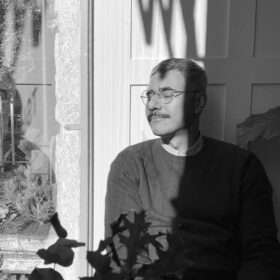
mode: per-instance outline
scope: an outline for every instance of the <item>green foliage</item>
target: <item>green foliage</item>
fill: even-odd
[[[14,223],[16,227],[24,227],[24,224],[28,225],[32,222],[37,222],[42,224],[50,220],[50,219],[55,212],[52,198],[53,186],[49,181],[48,176],[37,174],[31,174],[30,166],[26,167],[22,165],[15,170],[14,169],[14,174],[10,179],[6,181],[4,186],[5,194],[7,200],[12,206],[16,211],[18,218],[12,217],[9,222]]]

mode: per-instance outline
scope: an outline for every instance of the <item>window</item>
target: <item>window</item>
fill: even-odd
[[[88,80],[90,67],[88,63],[90,30],[89,1],[35,0],[26,1],[16,0],[0,0],[0,7],[0,278],[5,276],[23,279],[32,271],[34,267],[43,263],[36,255],[38,249],[49,246],[58,239],[48,220],[54,212],[58,212],[59,219],[68,232],[68,238],[80,240],[87,243],[87,248],[75,250],[79,257],[90,245],[90,238],[88,222],[90,182],[90,168],[91,154],[89,154],[91,140],[90,127],[91,103]],[[86,258],[77,258],[73,265],[60,273],[67,279],[77,279],[86,273]]]

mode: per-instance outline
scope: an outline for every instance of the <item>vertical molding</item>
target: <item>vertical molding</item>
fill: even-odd
[[[253,53],[254,48],[255,28],[256,2],[256,0],[249,0],[245,1],[239,0],[230,0],[230,14],[229,31],[229,35],[228,54],[229,58],[251,58]]]
[[[68,238],[79,240],[81,233],[80,222],[83,213],[81,207],[82,203],[81,196],[83,185],[84,165],[83,161],[82,144],[85,128],[80,125],[82,120],[82,78],[82,52],[81,41],[83,29],[82,28],[81,0],[70,0],[66,1],[60,0],[55,0],[55,9],[57,13],[58,27],[58,31],[55,37],[55,47],[56,85],[55,92],[57,100],[55,112],[56,118],[60,125],[60,132],[56,137],[55,168],[57,184],[57,211],[62,224],[68,230]],[[57,267],[56,269],[63,275],[64,279],[73,280],[78,279],[80,275],[81,259],[76,257],[72,266],[67,268]],[[79,249],[74,251],[78,254]]]
[[[94,49],[94,1],[88,0],[86,4],[84,4],[82,11],[87,12],[87,17],[86,22],[82,25],[86,25],[87,32],[84,35],[84,39],[83,41],[86,46],[84,46],[84,53],[87,53],[85,62],[87,78],[87,85],[82,94],[87,96],[87,101],[86,105],[87,113],[87,138],[87,151],[85,151],[86,155],[87,163],[87,182],[86,181],[87,188],[87,192],[85,192],[87,195],[86,199],[87,203],[87,218],[86,220],[87,224],[84,228],[81,222],[81,232],[85,228],[87,228],[86,232],[87,234],[86,238],[87,244],[87,251],[92,251],[94,248],[94,160],[93,162],[94,154],[94,63],[93,59]],[[93,270],[91,266],[87,262],[86,270],[87,276],[93,276]]]
[[[255,2],[254,18],[254,27],[253,36],[254,36],[253,40],[252,55],[253,59],[255,57],[256,43],[256,35],[257,21],[258,5],[258,0],[254,0]]]
[[[104,238],[104,223],[105,201],[107,178],[111,163],[119,151],[129,144],[129,88],[131,73],[131,61],[129,57],[130,49],[130,22],[131,0],[96,0],[94,3],[94,66],[97,70],[94,73],[94,175],[94,247],[97,248],[100,240]]]
[[[81,25],[80,4],[80,0],[70,0],[66,1],[60,0],[56,0],[55,4],[58,22],[58,31],[55,37],[55,56],[56,78],[56,97],[57,101],[56,106],[56,120],[63,126],[66,124],[73,124],[80,123],[81,119],[81,37]]]

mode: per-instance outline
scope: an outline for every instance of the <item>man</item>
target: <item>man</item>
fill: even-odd
[[[152,130],[159,138],[131,146],[122,151],[112,163],[108,181],[106,200],[105,229],[106,235],[110,235],[109,224],[124,212],[145,210],[151,225],[150,232],[169,231],[177,223],[184,234],[188,256],[193,265],[186,268],[184,279],[202,280],[211,279],[265,280],[280,279],[280,252],[273,212],[271,187],[262,166],[253,154],[234,145],[202,136],[199,131],[199,117],[206,103],[207,76],[205,70],[191,60],[171,58],[161,62],[152,70],[148,90],[143,93],[142,98],[146,107],[147,119]]]

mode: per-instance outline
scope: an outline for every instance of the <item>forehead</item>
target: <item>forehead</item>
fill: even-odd
[[[155,90],[156,89],[157,89],[165,87],[169,87],[178,90],[185,90],[185,79],[182,73],[177,70],[171,70],[167,72],[163,78],[162,79],[159,73],[156,73],[150,77],[149,89],[150,88]]]

